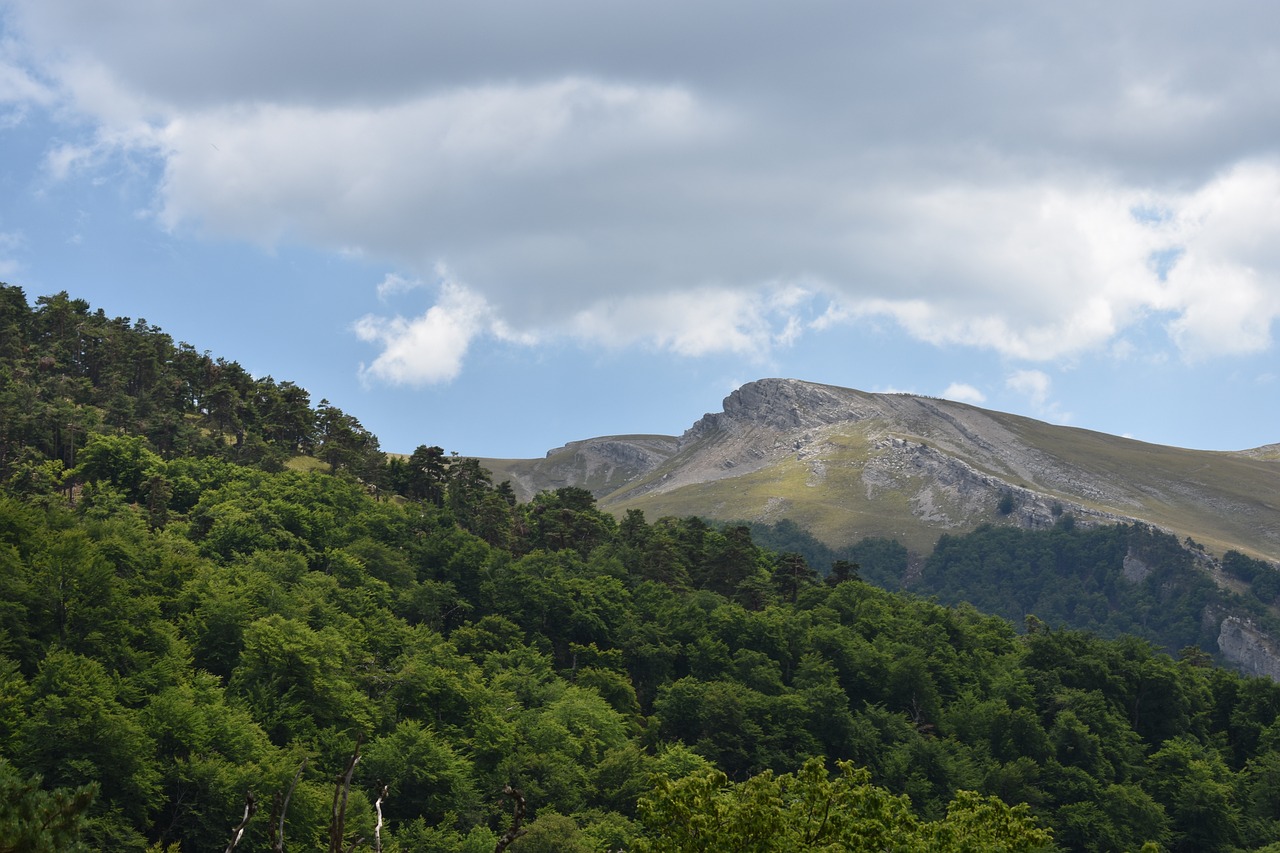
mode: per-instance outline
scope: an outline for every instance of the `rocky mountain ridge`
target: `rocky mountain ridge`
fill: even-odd
[[[766,379],[746,384],[725,398],[721,412],[706,414],[680,436],[617,436],[573,442],[538,460],[483,460],[498,479],[510,479],[522,495],[570,484],[590,488],[604,507],[620,512],[636,506],[650,515],[697,513],[715,518],[763,521],[791,518],[837,546],[868,535],[893,536],[922,551],[942,532],[961,532],[989,522],[1046,527],[1068,512],[1082,524],[1136,521],[1165,529],[1221,551],[1230,548],[1275,561],[1280,559],[1280,459],[1267,447],[1233,453],[1165,447],[983,409],[962,403],[907,394],[876,394],[789,379]]]
[[[572,442],[537,460],[483,460],[498,480],[509,478],[522,496],[569,485],[591,489],[602,507],[618,513],[638,507],[650,518],[696,514],[714,519],[765,522],[792,520],[835,548],[870,535],[902,541],[913,555],[904,584],[941,533],[965,533],[987,523],[1046,529],[1068,517],[1077,526],[1136,522],[1169,532],[1187,544],[1196,562],[1223,590],[1232,587],[1214,556],[1232,550],[1280,563],[1280,444],[1236,452],[1214,452],[1165,447],[1076,428],[1058,426],[951,401],[905,394],[875,394],[794,380],[768,379],[746,384],[725,398],[722,411],[706,414],[680,436],[616,436]],[[1203,615],[1223,657],[1247,673],[1280,679],[1280,643],[1245,615],[1209,608]],[[1131,554],[1122,567],[1126,582],[1140,584],[1153,569]]]

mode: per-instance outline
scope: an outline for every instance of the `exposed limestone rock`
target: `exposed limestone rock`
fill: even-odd
[[[1227,616],[1221,623],[1217,644],[1222,655],[1246,674],[1267,677],[1280,682],[1280,654],[1274,641],[1248,620],[1237,616]]]
[[[1122,577],[1127,581],[1134,584],[1140,583],[1154,571],[1145,561],[1131,553],[1127,553],[1123,559],[1122,570]]]
[[[875,412],[875,406],[858,405],[852,395],[865,396],[849,390],[786,379],[768,379],[749,383],[734,391],[724,400],[722,413],[708,413],[684,434],[681,442],[687,442],[713,431],[737,431],[754,426],[765,426],[783,432],[811,429],[835,423],[856,421]]]

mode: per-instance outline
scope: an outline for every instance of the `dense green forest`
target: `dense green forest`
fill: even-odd
[[[791,521],[749,525],[755,542],[774,551],[799,553],[814,566],[857,564],[859,577],[887,589],[909,591],[948,604],[967,602],[983,612],[1001,616],[1022,627],[1028,615],[1040,624],[1086,630],[1107,638],[1129,635],[1140,636],[1173,655],[1191,647],[1216,657],[1219,619],[1206,619],[1206,613],[1241,613],[1273,635],[1280,635],[1274,608],[1280,599],[1280,570],[1264,561],[1228,550],[1220,563],[1223,572],[1247,585],[1245,594],[1235,594],[1216,585],[1203,568],[1208,559],[1199,545],[1140,524],[1079,527],[1067,513],[1050,529],[1029,529],[985,525],[965,535],[942,534],[931,553],[921,559],[918,572],[910,572],[908,550],[895,541],[869,538],[844,548],[831,548]]]
[[[1040,621],[1021,634],[1008,620],[866,583],[899,552],[883,541],[822,566],[795,549],[761,547],[748,526],[600,512],[589,492],[569,487],[520,503],[474,461],[425,445],[407,459],[388,459],[357,420],[289,383],[249,377],[237,364],[198,353],[143,322],[108,318],[64,294],[28,302],[19,289],[0,291],[0,850],[282,850],[490,851],[1093,850],[1236,850],[1280,845],[1280,685],[1217,668],[1195,648],[1175,658],[1133,635],[1109,639]],[[1126,550],[1142,533],[1116,528]]]
[[[1141,525],[1121,524],[1079,530],[1068,520],[1049,530],[1023,530],[985,526],[964,537],[942,536],[924,565],[919,586],[946,602],[966,600],[983,610],[1015,621],[1030,613],[1049,624],[1064,624],[1112,637],[1130,634],[1146,637],[1171,652],[1191,647],[1215,652],[1219,620],[1205,620],[1206,610],[1242,612],[1275,631],[1274,619],[1256,596],[1244,598],[1222,590],[1196,562],[1201,553],[1192,543],[1181,543],[1170,534]],[[1235,552],[1228,552],[1226,563],[1253,562]]]

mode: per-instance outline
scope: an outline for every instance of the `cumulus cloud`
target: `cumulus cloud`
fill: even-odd
[[[461,372],[463,359],[472,341],[484,330],[492,312],[483,298],[456,284],[447,283],[443,286],[440,300],[420,317],[409,319],[399,316],[387,318],[368,315],[355,322],[354,331],[360,339],[380,346],[382,351],[372,363],[361,368],[362,377],[398,384],[419,385],[451,381]]]
[[[1052,380],[1048,374],[1040,370],[1026,369],[1012,372],[1006,379],[1006,387],[1024,396],[1035,413],[1040,417],[1062,424],[1069,423],[1073,417],[1068,412],[1064,412],[1058,404],[1050,399]]]
[[[437,241],[441,252],[461,239],[496,238],[513,229],[512,211],[494,204],[553,183],[555,171],[579,172],[626,157],[632,150],[691,136],[697,121],[693,99],[680,88],[624,86],[574,77],[542,83],[481,86],[430,94],[387,105],[327,108],[273,104],[236,105],[181,115],[156,130],[156,144],[168,152],[162,196],[164,220],[171,225],[194,220],[218,232],[246,236],[266,232],[272,239],[290,230],[315,241],[344,239],[383,252],[414,258],[414,241]],[[442,229],[439,236],[420,230],[423,226]]]
[[[425,287],[426,285],[422,280],[414,278],[410,279],[396,273],[388,273],[376,288],[379,299],[384,300],[390,297],[406,292]]]
[[[986,396],[975,386],[966,383],[952,382],[942,393],[942,397],[949,400],[977,405],[986,402]]]
[[[300,20],[293,4],[268,0],[233,17],[209,0],[180,4],[114,4],[107,14],[89,0],[14,0],[12,22],[22,46],[0,52],[0,98],[52,105],[90,120],[92,132],[63,141],[46,155],[50,174],[64,179],[120,149],[147,153],[163,167],[155,208],[162,225],[272,245],[284,241],[359,253],[400,270],[376,288],[383,299],[427,279],[444,263],[467,285],[445,286],[436,305],[417,319],[364,317],[354,329],[382,352],[363,372],[372,381],[435,382],[457,375],[466,350],[485,333],[529,342],[567,336],[598,346],[654,346],[690,357],[727,352],[756,357],[841,324],[888,318],[920,341],[985,348],[1017,360],[1046,362],[1090,350],[1124,352],[1124,331],[1156,317],[1188,360],[1269,349],[1280,308],[1280,77],[1274,74],[1274,18],[1263,10],[1227,15],[1191,2],[1090,5],[1068,16],[1046,6],[986,11],[939,2],[816,4],[809,10],[666,2],[607,9],[579,0],[507,8],[499,19],[474,6],[384,1],[354,21],[340,4],[319,2]],[[1053,413],[1028,372],[1014,386]]]
[[[1006,380],[1007,387],[1024,395],[1037,407],[1043,406],[1047,401],[1052,379],[1043,371],[1035,370],[1019,370],[1009,375]]]
[[[1177,315],[1170,323],[1171,334],[1183,351],[1192,357],[1257,352],[1272,346],[1271,329],[1280,314],[1280,161],[1257,161],[1238,164],[1184,200],[1171,226],[1181,253],[1167,275],[1167,298]]]
[[[804,292],[790,287],[780,289],[766,288],[754,292],[725,288],[709,288],[636,296],[595,304],[575,315],[569,327],[573,335],[594,344],[614,348],[642,344],[690,356],[728,352],[759,359],[778,345],[787,345],[799,335],[802,324],[800,313],[806,301]]]

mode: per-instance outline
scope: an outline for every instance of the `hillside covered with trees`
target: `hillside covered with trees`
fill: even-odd
[[[1193,650],[1221,659],[1216,646],[1223,612],[1243,617],[1272,636],[1279,636],[1280,570],[1275,565],[1230,550],[1217,562],[1198,544],[1142,524],[1079,525],[1065,512],[1051,528],[1032,529],[986,524],[964,535],[942,534],[932,550],[913,570],[907,549],[891,539],[866,538],[852,546],[832,549],[790,520],[748,525],[756,542],[774,551],[799,553],[812,565],[858,564],[860,577],[886,589],[907,591],[953,605],[966,603],[1022,626],[1029,615],[1039,624],[1090,631],[1108,639],[1133,634],[1172,654]],[[1210,566],[1237,583],[1239,594],[1212,580]]]
[[[234,364],[174,343],[151,325],[107,318],[63,294],[28,305],[20,289],[1,289],[0,300],[0,850],[227,850],[547,851],[1034,850],[1234,850],[1280,845],[1280,685],[1217,668],[1193,648],[1174,658],[1132,635],[1107,640],[1046,621],[1021,634],[1005,619],[872,586],[854,559],[816,566],[797,551],[762,549],[746,526],[600,512],[589,492],[567,487],[522,503],[475,462],[425,445],[407,460],[388,460],[358,421],[286,382],[252,378]],[[867,559],[892,561],[892,543],[868,543]]]

